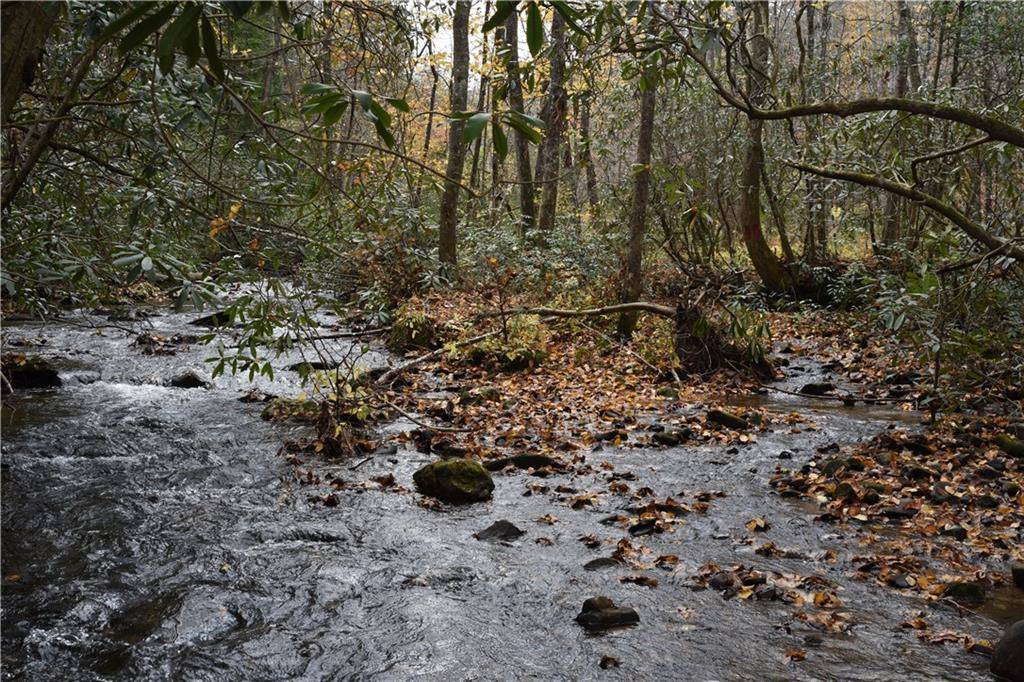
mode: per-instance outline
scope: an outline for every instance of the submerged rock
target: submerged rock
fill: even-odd
[[[192,320],[189,324],[195,326],[201,326],[213,328],[227,326],[231,321],[231,314],[227,311],[217,311],[210,314]]]
[[[611,599],[601,596],[588,598],[584,603],[581,611],[574,620],[588,630],[600,630],[617,627],[637,624],[640,620],[638,613],[632,608],[626,607],[617,607]]]
[[[507,520],[499,520],[480,532],[473,534],[475,538],[482,541],[488,541],[492,542],[503,541],[510,541],[515,540],[527,533]]]
[[[487,470],[477,462],[465,459],[449,459],[428,464],[415,472],[413,478],[418,491],[422,494],[447,502],[458,504],[489,500],[495,487],[493,481]]]
[[[621,563],[617,560],[610,557],[601,557],[589,561],[582,567],[587,571],[595,571],[610,568],[616,568],[621,566]]]
[[[733,414],[717,409],[712,409],[707,414],[707,420],[734,430],[741,430],[749,428],[749,423],[744,419]]]
[[[991,659],[990,670],[995,675],[1016,682],[1024,682],[1024,620],[1019,620],[1009,627],[996,645]]]
[[[168,385],[173,387],[189,389],[200,388],[208,389],[212,384],[196,372],[191,369],[172,378],[168,381]]]
[[[0,364],[6,382],[2,390],[8,390],[8,386],[13,389],[58,387],[63,384],[56,370],[44,359],[37,357],[32,357],[17,353],[3,354]]]
[[[984,586],[977,582],[956,582],[948,584],[943,594],[943,596],[957,602],[975,604],[979,604],[984,602],[986,595]]]

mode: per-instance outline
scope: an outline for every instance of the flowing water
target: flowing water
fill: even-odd
[[[6,340],[47,341],[26,351],[51,358],[63,371],[63,388],[21,392],[4,403],[2,474],[3,550],[2,654],[4,679],[75,680],[565,679],[806,680],[988,680],[987,659],[955,644],[928,645],[897,625],[923,609],[934,630],[946,628],[993,640],[1022,609],[1018,595],[1002,594],[987,614],[967,616],[907,598],[868,582],[851,581],[858,538],[813,521],[813,510],[770,494],[767,481],[783,449],[794,453],[790,466],[801,466],[824,442],[866,439],[900,414],[761,399],[771,409],[809,413],[822,429],[800,434],[768,433],[733,454],[721,445],[648,450],[613,448],[583,453],[589,463],[609,462],[661,497],[711,489],[725,491],[706,514],[691,514],[670,533],[636,539],[660,554],[679,555],[674,571],[652,570],[657,588],[619,583],[626,568],[584,572],[583,563],[609,553],[626,532],[599,522],[619,510],[620,498],[602,494],[596,508],[575,510],[543,493],[524,495],[530,483],[605,491],[605,473],[558,475],[541,481],[523,473],[497,475],[493,502],[439,511],[418,506],[413,495],[375,489],[339,491],[336,508],[313,500],[324,490],[296,482],[295,469],[277,454],[281,441],[303,435],[303,428],[260,421],[261,405],[238,402],[249,383],[222,375],[210,390],[167,388],[165,379],[186,369],[202,369],[211,348],[197,345],[171,356],[144,356],[126,332],[81,326],[100,319],[82,314],[75,323],[19,324],[5,329]],[[725,601],[715,592],[690,589],[688,579],[708,559],[836,580],[853,627],[843,634],[790,625],[792,608],[778,602]],[[389,472],[411,489],[411,474],[430,457],[401,445],[398,452],[322,467],[319,472],[358,482]],[[587,635],[573,620],[584,599],[599,593],[638,610],[640,626]],[[754,515],[769,519],[773,527],[759,538],[809,554],[834,548],[841,559],[835,564],[756,555],[743,524]],[[511,545],[480,542],[472,535],[500,518],[528,531]],[[283,369],[298,359],[294,354],[276,361],[277,378],[258,382],[266,392],[296,394],[297,376]],[[188,332],[189,315],[163,312],[145,323],[159,333]],[[783,653],[792,646],[807,649],[805,662],[788,662]],[[591,533],[607,542],[591,550],[577,539]],[[621,667],[602,670],[597,664],[604,654],[621,660]],[[559,517],[552,525],[535,522],[548,513]]]

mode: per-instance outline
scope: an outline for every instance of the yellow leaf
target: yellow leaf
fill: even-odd
[[[212,240],[214,238],[227,227],[226,221],[219,216],[214,218],[210,222],[210,227],[209,236]]]

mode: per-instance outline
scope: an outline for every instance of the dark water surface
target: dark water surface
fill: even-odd
[[[813,510],[770,495],[767,481],[783,448],[796,453],[788,465],[800,467],[824,442],[866,439],[899,414],[824,407],[798,400],[769,403],[773,409],[811,412],[822,430],[800,434],[770,433],[732,455],[723,447],[682,447],[666,450],[607,449],[584,454],[592,465],[607,461],[664,497],[710,489],[726,491],[706,515],[691,514],[670,533],[637,539],[659,554],[679,555],[675,571],[652,570],[656,589],[618,582],[626,568],[586,572],[582,564],[610,553],[625,531],[598,522],[618,510],[622,499],[602,494],[595,509],[574,510],[544,494],[522,495],[536,477],[498,474],[493,502],[439,512],[419,507],[413,495],[375,490],[338,492],[340,504],[330,509],[310,499],[323,490],[296,483],[293,469],[277,452],[282,439],[298,436],[302,429],[260,421],[262,405],[237,402],[249,384],[233,377],[218,377],[212,390],[168,388],[160,384],[185,368],[208,369],[201,360],[212,352],[200,345],[171,357],[143,356],[126,333],[51,323],[7,327],[5,339],[47,338],[47,345],[24,350],[54,358],[67,380],[61,389],[21,393],[4,402],[2,463],[3,677],[30,680],[237,680],[404,679],[985,680],[988,660],[955,644],[927,645],[897,624],[924,609],[933,631],[946,628],[993,640],[1022,607],[1018,596],[1004,594],[992,614],[962,617],[944,607],[932,607],[851,577],[858,540],[812,520]],[[783,628],[793,608],[780,603],[725,601],[713,591],[693,591],[684,584],[708,559],[836,580],[853,625],[847,634],[819,633],[807,625]],[[639,627],[588,636],[572,621],[585,598],[601,593],[640,612]],[[397,454],[321,468],[352,482],[389,472],[404,486],[429,456],[401,447]],[[831,548],[840,554],[837,564],[757,556],[752,549],[766,540],[809,554]],[[500,518],[526,529],[528,535],[510,546],[476,541],[472,535]],[[547,478],[543,484],[606,491],[607,479],[596,473]],[[159,332],[188,331],[186,314],[160,314],[150,322]],[[299,392],[295,374],[283,370],[262,388],[287,395]],[[773,527],[749,545],[744,523],[754,515],[768,518]],[[608,541],[600,550],[587,549],[577,538],[590,533]],[[792,646],[807,649],[806,661],[789,663],[783,653]],[[597,664],[604,654],[621,659],[621,668],[602,670]],[[560,519],[551,526],[534,521],[549,512]],[[804,636],[818,634],[822,643],[808,646]],[[274,363],[282,368],[298,359],[294,355]]]

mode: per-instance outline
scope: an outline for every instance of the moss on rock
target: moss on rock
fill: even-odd
[[[495,487],[493,481],[487,470],[477,462],[465,459],[450,459],[431,463],[416,471],[413,477],[418,491],[422,494],[447,502],[458,504],[489,500]]]

